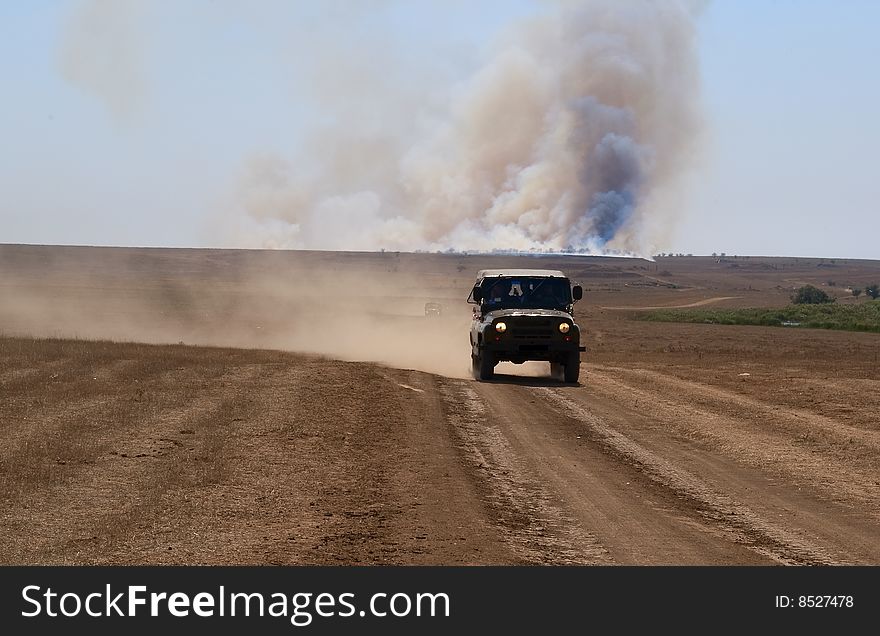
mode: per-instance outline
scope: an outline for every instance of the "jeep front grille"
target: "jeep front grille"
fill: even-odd
[[[555,326],[553,320],[546,318],[528,318],[511,321],[508,325],[510,336],[516,340],[549,340],[554,335],[553,328]]]
[[[549,345],[541,345],[533,344],[531,345],[519,345],[518,350],[521,352],[545,352],[549,350]]]
[[[512,329],[512,337],[516,339],[549,339],[552,337],[553,333],[552,329],[514,326]]]

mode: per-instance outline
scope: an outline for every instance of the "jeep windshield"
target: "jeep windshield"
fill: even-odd
[[[570,284],[568,279],[553,277],[492,277],[484,279],[481,287],[483,294],[482,305],[485,311],[491,311],[499,309],[549,309],[563,311],[567,311],[572,303],[572,298]]]

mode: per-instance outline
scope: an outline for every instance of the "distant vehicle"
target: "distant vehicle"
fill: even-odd
[[[468,302],[476,305],[470,336],[472,368],[475,379],[490,380],[494,375],[494,368],[500,361],[508,361],[518,364],[528,361],[550,361],[552,375],[569,383],[578,382],[580,366],[580,352],[586,349],[580,345],[580,330],[573,317],[573,304],[583,297],[583,289],[577,285],[573,286],[563,272],[556,270],[511,269],[507,270],[481,270],[468,298]]]
[[[441,303],[431,302],[426,303],[424,308],[425,316],[441,316],[442,312],[442,307]]]

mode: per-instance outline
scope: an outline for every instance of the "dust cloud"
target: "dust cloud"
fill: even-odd
[[[351,361],[367,361],[455,377],[470,377],[470,362],[467,338],[471,310],[465,299],[474,275],[443,257],[423,257],[423,264],[410,262],[414,255],[351,254],[304,252],[0,246],[0,334],[135,342],[280,349]],[[424,304],[438,301],[444,309],[440,317],[425,317]],[[424,270],[432,258],[442,260],[449,271]]]

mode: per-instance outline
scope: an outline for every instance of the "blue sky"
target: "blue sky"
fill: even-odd
[[[702,168],[691,176],[686,220],[678,232],[675,249],[734,253],[787,254],[872,258],[880,256],[876,241],[880,228],[880,173],[877,157],[880,146],[880,76],[877,69],[880,51],[876,28],[880,18],[880,3],[863,0],[830,1],[806,0],[743,1],[720,0],[710,4],[701,22],[701,58],[708,137]]]
[[[0,243],[217,246],[217,210],[227,204],[245,158],[263,152],[281,153],[302,143],[309,122],[320,116],[303,96],[303,86],[319,78],[308,60],[308,40],[319,21],[308,8],[274,0],[248,4],[229,0],[177,3],[159,1],[122,19],[121,58],[99,61],[129,70],[122,85],[102,88],[119,93],[116,103],[65,76],[66,39],[82,3],[43,1],[0,4],[0,76],[3,86],[0,114]],[[875,63],[880,59],[880,2],[717,0],[709,4],[699,21],[705,139],[696,165],[682,177],[685,187],[680,221],[665,251],[873,258],[878,254],[880,184],[877,156],[880,145],[880,79]],[[377,18],[368,2],[336,4],[348,48],[379,49],[409,70],[437,78],[439,85],[472,71],[494,35],[511,19],[542,10],[540,3],[503,1],[475,3],[461,1],[405,3]]]

